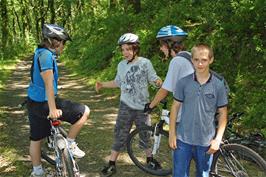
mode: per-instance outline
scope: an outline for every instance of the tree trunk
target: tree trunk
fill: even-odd
[[[1,26],[2,30],[2,50],[4,51],[3,49],[7,46],[9,34],[8,27],[8,17],[7,2],[6,0],[1,0],[0,3],[1,12],[2,28]]]
[[[55,11],[54,4],[54,0],[48,0],[48,9],[50,9],[51,16],[50,21],[50,23],[53,24],[55,23]]]

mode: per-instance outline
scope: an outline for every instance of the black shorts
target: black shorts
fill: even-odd
[[[30,125],[30,140],[37,141],[42,139],[50,135],[50,121],[46,118],[49,114],[49,110],[48,103],[46,102],[36,102],[28,98],[27,106]],[[55,99],[57,109],[61,109],[63,113],[61,118],[60,119],[60,120],[68,122],[72,124],[76,123],[83,115],[85,111],[85,106],[81,104],[58,98]]]

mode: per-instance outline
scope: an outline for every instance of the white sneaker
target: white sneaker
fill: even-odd
[[[76,142],[74,142],[70,144],[69,147],[72,152],[74,157],[79,158],[81,158],[85,156],[85,152],[79,149],[79,147],[78,147]]]
[[[46,177],[46,173],[45,172],[41,174],[36,174],[32,171],[31,175],[29,176],[32,177]]]

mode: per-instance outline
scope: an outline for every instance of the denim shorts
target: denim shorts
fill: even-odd
[[[37,141],[42,139],[50,135],[50,122],[47,118],[49,111],[48,103],[46,102],[36,102],[28,98],[27,105],[28,114],[30,125],[30,140]],[[83,115],[85,111],[85,106],[81,104],[76,103],[66,100],[58,98],[55,99],[57,109],[61,109],[63,113],[61,118],[60,119],[60,120],[68,122],[72,124],[76,123]]]
[[[139,128],[149,123],[148,115],[143,112],[145,111],[141,110],[135,110],[127,106],[125,103],[121,102],[120,103],[120,104],[118,116],[116,122],[114,133],[114,142],[112,148],[112,150],[119,152],[124,150],[125,148],[127,139],[129,135],[129,133],[132,127],[133,123],[135,123],[136,127]]]
[[[189,177],[190,164],[192,159],[195,161],[196,167],[196,177],[208,177],[211,166],[213,155],[212,155],[205,153],[209,150],[209,146],[203,146],[191,145],[183,142],[179,140],[177,140],[177,147],[178,148],[173,151],[173,177]]]

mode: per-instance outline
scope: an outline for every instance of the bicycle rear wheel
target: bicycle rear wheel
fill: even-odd
[[[215,153],[211,169],[213,176],[230,177],[230,176],[239,177],[265,177],[266,175],[266,164],[265,160],[254,151],[251,149],[245,146],[238,144],[226,144],[221,147],[221,150],[216,153]]]
[[[147,164],[146,160],[147,154],[151,154],[154,144],[155,137],[154,136],[154,128],[152,127],[142,127],[144,128],[136,129],[130,133],[127,143],[127,150],[129,155],[131,159],[137,167],[138,167],[144,171],[153,175],[162,176],[166,176],[171,174],[172,170],[171,150],[170,149],[168,145],[168,132],[162,130],[160,133],[161,136],[159,149],[158,149],[156,154],[153,155],[153,158],[160,163],[161,168],[152,168]]]

